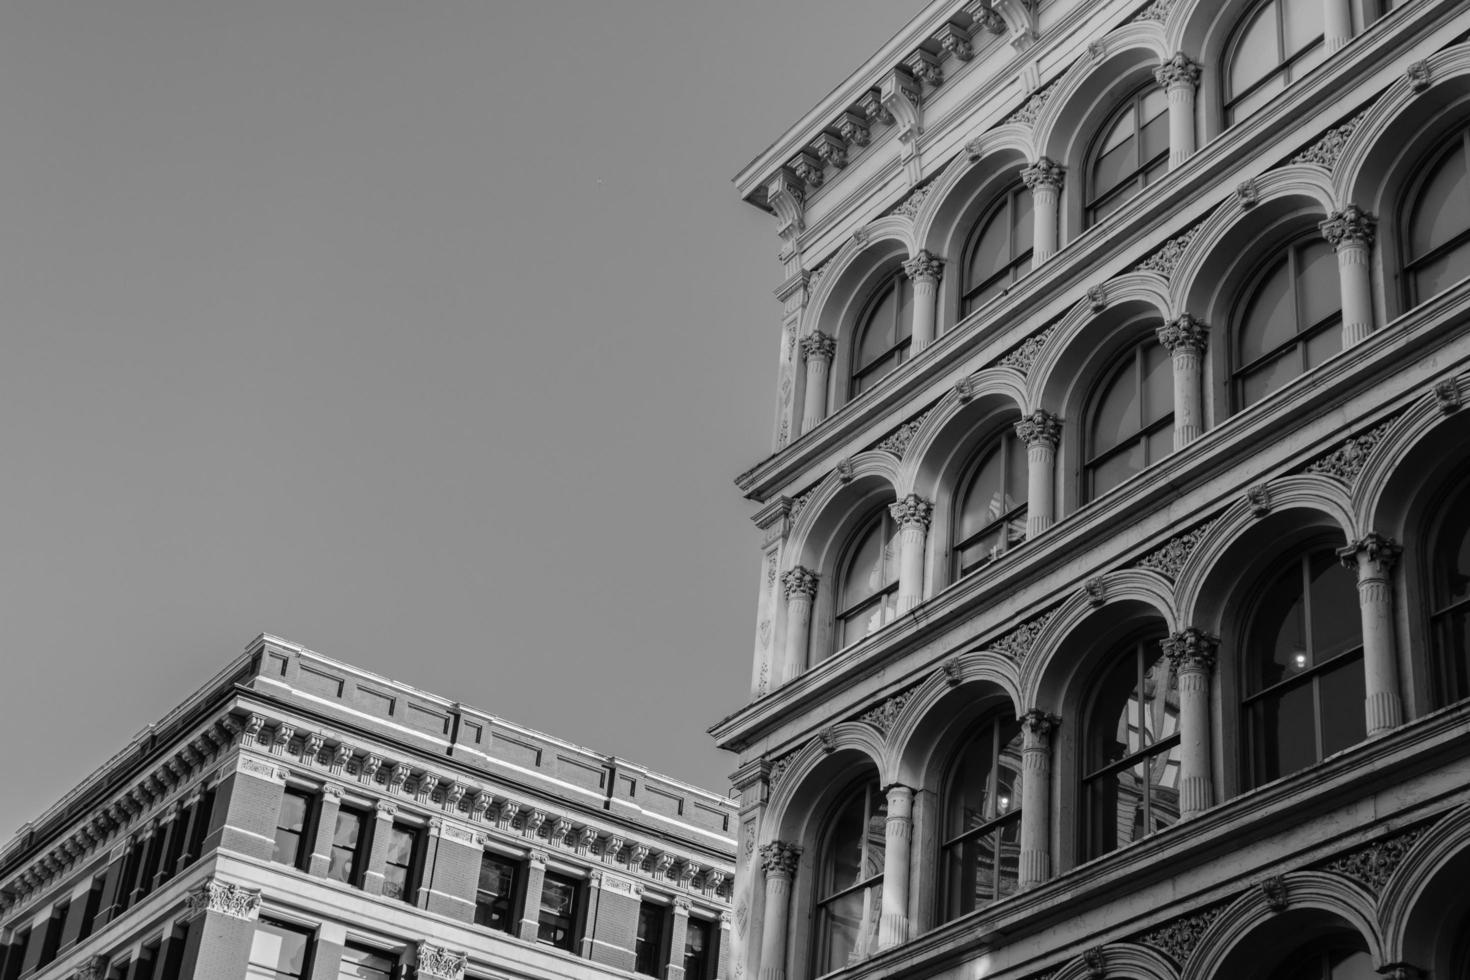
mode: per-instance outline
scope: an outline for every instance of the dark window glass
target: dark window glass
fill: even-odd
[[[1379,975],[1363,940],[1358,936],[1346,933],[1340,933],[1323,940],[1316,941],[1292,954],[1274,970],[1269,973],[1268,980],[1378,980]]]
[[[7,960],[5,980],[16,980],[25,966],[26,954],[30,948],[33,930],[28,927],[18,931],[12,939]]]
[[[158,980],[182,980],[182,967],[189,926],[185,925],[174,929],[164,946],[163,959],[158,972]]]
[[[71,903],[65,900],[53,907],[51,915],[46,927],[39,965],[49,964],[55,959],[61,944],[61,938]]]
[[[1173,451],[1173,389],[1172,362],[1168,351],[1151,338],[1131,349],[1111,367],[1102,386],[1094,396],[1087,436],[1086,491],[1089,499],[1099,496]]]
[[[309,852],[307,837],[307,829],[312,806],[312,796],[301,790],[287,788],[283,796],[275,834],[273,861],[301,869]]]
[[[307,977],[309,969],[312,943],[311,933],[297,927],[263,917],[258,923],[252,941],[246,973],[247,980],[288,980]]]
[[[884,282],[869,300],[858,320],[858,327],[852,361],[851,395],[855,396],[865,391],[908,358],[912,326],[912,286],[901,270]]]
[[[1087,188],[1087,215],[1089,224],[1101,220],[1167,172],[1169,147],[1168,142],[1167,98],[1163,90],[1151,83],[1131,94],[1103,125],[1089,156]]]
[[[836,648],[841,649],[876,631],[893,618],[896,608],[898,581],[898,541],[895,527],[887,508],[883,507],[861,526],[849,544],[840,564]]]
[[[999,294],[1029,271],[1032,253],[1033,225],[1031,194],[1022,184],[1016,184],[999,196],[977,223],[965,248],[964,277],[962,284],[962,315],[968,315]]]
[[[1426,544],[1431,557],[1431,626],[1436,706],[1444,706],[1470,697],[1470,480],[1448,497],[1439,511],[1441,518]]]
[[[1258,274],[1236,328],[1232,353],[1235,402],[1238,409],[1249,406],[1341,350],[1340,292],[1335,252],[1327,242],[1316,237],[1288,247]]]
[[[101,902],[105,887],[105,875],[99,875],[94,878],[86,900],[78,932],[78,939],[85,939],[91,935],[101,908]]]
[[[580,888],[578,881],[551,873],[546,873],[543,882],[538,919],[537,941],[560,949],[572,951],[575,941],[575,926]]]
[[[1179,813],[1179,711],[1177,681],[1159,644],[1163,631],[1145,633],[1121,646],[1110,659],[1108,667],[1096,681],[1087,721],[1084,766],[1084,838],[1087,858],[1103,855],[1177,822]]]
[[[1306,767],[1365,738],[1363,677],[1359,605],[1353,573],[1340,567],[1333,549],[1327,546],[1284,562],[1254,605],[1248,627],[1243,671],[1247,693],[1243,707],[1243,725],[1247,738],[1247,783],[1253,787]]]
[[[967,742],[956,759],[947,788],[943,854],[946,893],[945,912],[950,920],[1014,893],[1018,885],[1022,736],[1020,726],[1012,717],[996,717],[984,723]]]
[[[1225,105],[1227,124],[1233,124],[1247,117],[1323,60],[1325,53],[1323,38],[1321,5],[1315,0],[1266,0],[1253,8],[1237,26],[1227,47],[1225,79]]]
[[[138,958],[130,975],[130,980],[155,980],[155,972],[158,964],[161,941],[144,946],[141,950]]]
[[[851,789],[829,822],[822,848],[817,893],[818,948],[816,974],[825,974],[861,960],[875,951],[879,924],[885,841],[886,803],[875,777]]]
[[[164,831],[162,827],[155,826],[144,848],[144,857],[137,886],[138,898],[148,895],[154,886],[160,863],[164,839]]]
[[[514,927],[514,897],[517,885],[518,865],[511,860],[486,852],[482,857],[476,899],[475,922],[479,925],[504,932],[511,932]]]
[[[417,886],[417,866],[419,835],[415,828],[396,823],[390,827],[384,874],[383,896],[412,903],[415,899]]]
[[[212,818],[216,790],[212,787],[206,789],[197,805],[198,809],[194,822],[192,834],[187,847],[188,863],[191,864],[201,856],[204,842],[208,835]]]
[[[685,980],[711,980],[711,968],[714,961],[712,937],[713,933],[712,924],[706,921],[691,917],[687,924],[683,963]]]
[[[1418,183],[1411,197],[1405,239],[1407,250],[1406,274],[1410,304],[1422,302],[1470,275],[1470,151],[1470,129],[1457,134],[1424,168],[1425,175]]]
[[[364,858],[364,850],[367,840],[367,816],[364,812],[344,806],[339,810],[336,820],[327,877],[357,887],[361,886]]]
[[[1025,446],[1008,426],[996,439],[984,446],[971,462],[960,482],[961,491],[956,503],[955,540],[953,548],[957,575],[962,576],[990,562],[1009,548],[1024,541],[1026,529],[1027,495],[1027,463]]]
[[[667,913],[666,907],[656,904],[642,901],[639,906],[635,940],[635,971],[646,976],[656,977],[660,975],[661,962],[664,956],[663,945],[664,925]]]
[[[392,980],[397,964],[396,958],[388,954],[349,943],[344,950],[340,963],[339,980]]]

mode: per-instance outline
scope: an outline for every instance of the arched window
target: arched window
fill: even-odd
[[[851,395],[856,396],[867,390],[888,373],[908,359],[912,325],[912,287],[907,277],[900,270],[885,281],[869,299],[859,319],[852,362]]]
[[[1169,351],[1150,338],[1129,350],[1110,370],[1093,399],[1087,431],[1085,490],[1087,499],[1093,499],[1173,451],[1173,374]]]
[[[1022,734],[1019,722],[1009,717],[993,717],[975,730],[956,758],[947,787],[943,854],[946,920],[955,918],[1014,893],[1018,888]]]
[[[1245,16],[1235,30],[1227,47],[1224,86],[1226,122],[1231,125],[1246,118],[1325,58],[1321,0],[1263,0]]]
[[[1161,628],[1135,636],[1115,649],[1102,676],[1092,685],[1095,692],[1087,713],[1083,764],[1084,848],[1087,858],[1102,855],[1177,822],[1179,815],[1179,707],[1177,681],[1159,643],[1164,635]]]
[[[875,776],[848,791],[830,819],[821,847],[821,860],[817,889],[817,927],[818,933],[816,975],[826,974],[865,957],[876,949],[884,862],[886,803]]]
[[[955,557],[956,576],[963,576],[991,561],[1012,546],[1024,540],[1026,531],[1028,463],[1025,447],[1011,429],[1007,428],[997,439],[984,446],[965,470],[956,502],[955,539],[952,550]]]
[[[1441,517],[1425,543],[1431,564],[1430,603],[1435,703],[1441,707],[1470,697],[1470,480],[1464,480],[1437,510]]]
[[[1405,209],[1407,224],[1403,237],[1407,250],[1405,266],[1409,303],[1414,306],[1470,275],[1470,151],[1470,129],[1456,135],[1423,169],[1424,176],[1416,185],[1411,195],[1411,205]]]
[[[1258,596],[1246,622],[1242,677],[1244,685],[1243,718],[1247,786],[1257,786],[1311,765],[1365,738],[1365,685],[1358,595],[1353,573],[1341,567],[1331,546],[1320,546],[1276,565],[1278,570]]]
[[[888,509],[884,506],[859,528],[848,547],[840,567],[837,622],[837,649],[841,649],[877,630],[892,618],[896,605],[898,582],[898,544],[895,527]]]
[[[1088,156],[1087,177],[1087,213],[1088,225],[1101,220],[1167,172],[1169,150],[1168,111],[1167,95],[1151,82],[1127,98],[1103,126]]]
[[[1341,350],[1341,300],[1336,257],[1331,245],[1317,236],[1299,241],[1279,253],[1257,273],[1233,334],[1232,379],[1236,408],[1246,408]]]
[[[1001,195],[981,217],[971,234],[964,251],[961,315],[967,316],[1024,275],[1029,269],[1032,255],[1033,227],[1031,193],[1019,182]]]
[[[1366,945],[1359,935],[1338,931],[1331,936],[1317,941],[1291,955],[1269,974],[1268,980],[1377,980],[1378,974]]]

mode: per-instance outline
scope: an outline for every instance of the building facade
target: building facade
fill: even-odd
[[[815,976],[1186,980],[1464,980],[1470,971],[1470,568],[1470,10],[1439,0],[937,0],[735,178],[742,199],[776,216],[783,273],[773,452],[737,480],[758,509],[761,554],[750,700],[710,732],[740,758],[733,980],[807,980]]]
[[[725,980],[730,951],[728,898],[733,882],[733,801],[330,659],[274,637],[259,637],[239,658],[30,825],[0,853],[0,976],[7,980],[338,980],[467,980],[596,980],[640,975],[668,980]]]

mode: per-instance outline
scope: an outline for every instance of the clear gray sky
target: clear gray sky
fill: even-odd
[[[775,222],[738,201],[729,178],[920,9],[890,0],[9,0],[0,7],[0,603],[6,633],[0,680],[0,839],[37,814],[264,631],[562,737],[722,790],[735,761],[714,748],[704,729],[744,701],[749,676],[759,541],[731,478],[768,451],[778,327]]]

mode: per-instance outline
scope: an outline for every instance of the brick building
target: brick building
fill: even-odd
[[[641,975],[666,980],[726,979],[735,808],[729,800],[275,639],[262,636],[212,680],[29,825],[0,852],[0,976],[7,980],[226,980],[291,978],[593,980]]]
[[[756,504],[761,551],[749,702],[711,730],[741,761],[733,974],[736,980],[906,977],[1020,980],[1344,980],[1470,977],[1470,567],[1470,7],[1438,0],[935,0],[735,177],[741,198],[775,216],[783,268],[772,451],[737,481]]]

